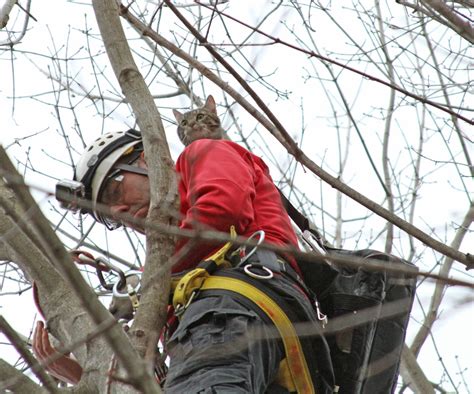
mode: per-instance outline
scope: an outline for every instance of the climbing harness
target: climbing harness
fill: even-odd
[[[279,334],[285,355],[281,362],[276,382],[291,391],[302,393],[316,393],[314,365],[310,348],[304,338],[300,339],[293,322],[308,320],[296,316],[292,306],[288,305],[266,283],[281,280],[274,275],[286,275],[304,287],[294,270],[273,252],[260,247],[265,239],[265,233],[261,231],[255,233],[248,239],[248,243],[238,248],[233,248],[233,240],[237,236],[234,225],[230,229],[231,240],[211,256],[183,276],[172,278],[172,301],[175,316],[179,319],[191,304],[199,297],[220,292],[230,292],[245,305],[262,317],[266,324],[273,325]],[[112,265],[103,258],[95,258],[87,252],[73,251],[74,260],[79,264],[86,264],[95,268],[102,287],[119,299],[130,299],[134,314],[139,306],[142,272],[135,270],[124,272]],[[157,375],[163,384],[166,374],[166,365],[163,361],[167,350],[158,352],[162,360],[157,363]],[[103,273],[112,271],[118,276],[114,284],[105,280]]]
[[[229,266],[225,259],[227,252],[229,252],[232,246],[232,241],[229,241],[213,255],[206,260],[202,262],[194,269],[184,275],[178,282],[174,291],[173,300],[173,306],[177,317],[181,316],[185,311],[197,295],[204,282],[216,269],[222,265],[226,265]],[[232,239],[237,236],[234,225],[230,227],[230,235]]]
[[[244,280],[222,276],[211,276],[202,284],[201,291],[207,291],[223,290],[236,293],[251,301],[255,305],[252,309],[258,308],[268,316],[278,331],[284,347],[286,356],[282,365],[282,370],[279,374],[278,383],[288,388],[292,388],[299,393],[314,393],[315,391],[311,376],[302,347],[294,326],[288,316],[275,300],[260,289]],[[290,374],[284,378],[280,375],[284,372],[285,375]]]
[[[292,267],[280,258],[273,252],[259,247],[263,242],[266,234],[262,231],[257,231],[247,241],[254,241],[258,237],[257,243],[252,246],[244,245],[236,249],[232,249],[232,241],[228,242],[218,251],[182,277],[174,288],[173,301],[176,315],[179,319],[192,303],[198,298],[216,294],[220,292],[230,292],[237,299],[260,316],[268,324],[275,326],[281,339],[286,357],[282,360],[276,382],[290,391],[295,391],[299,393],[315,393],[316,386],[314,382],[318,381],[314,358],[318,356],[312,352],[309,338],[300,340],[293,323],[297,321],[318,324],[316,320],[311,320],[301,306],[294,304],[290,305],[281,296],[280,291],[271,290],[272,286],[265,283],[273,280],[278,281],[282,279],[274,274],[284,275],[302,288],[304,293],[308,294],[306,287]],[[326,317],[318,310],[317,318],[321,321],[325,321]],[[232,239],[236,237],[235,229],[232,225],[230,232]],[[308,362],[309,358],[312,367],[310,371]],[[234,268],[222,270],[223,267]],[[301,311],[296,313],[295,308]],[[328,357],[321,359],[328,360]]]

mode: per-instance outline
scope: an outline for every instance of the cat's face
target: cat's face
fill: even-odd
[[[173,110],[174,115],[178,123],[178,135],[182,143],[187,146],[192,142],[199,139],[221,139],[223,136],[223,131],[216,110],[215,102],[212,96],[209,96],[206,101],[205,105],[201,108],[184,113],[184,114],[176,110]]]

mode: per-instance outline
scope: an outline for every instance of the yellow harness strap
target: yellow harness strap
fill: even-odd
[[[284,358],[280,363],[278,373],[274,381],[279,385],[283,387],[289,391],[291,393],[296,392],[296,388],[293,380],[291,375],[291,371],[289,366],[288,363],[287,358]]]
[[[190,271],[181,278],[174,289],[173,300],[173,304],[175,311],[175,315],[179,317],[185,310],[193,300],[200,289],[204,281],[208,278],[211,273],[205,264],[201,267],[198,267]],[[215,264],[214,269],[218,267],[226,264],[225,256],[232,246],[232,242],[229,241],[215,253],[204,261],[203,264],[207,263],[211,263]],[[235,238],[237,236],[235,226],[230,226],[230,234],[231,238]]]
[[[235,292],[242,295],[251,300],[263,311],[264,311],[273,322],[279,333],[284,345],[286,357],[282,362],[277,382],[287,383],[289,379],[283,375],[290,373],[293,387],[299,393],[315,393],[311,377],[298,336],[292,323],[284,312],[275,301],[263,292],[250,284],[238,279],[218,276],[210,276],[202,283],[201,290],[208,290],[223,289]],[[288,388],[288,384],[283,384]]]
[[[179,317],[186,309],[200,290],[213,290],[220,289],[232,291],[241,295],[255,303],[272,321],[280,334],[285,350],[286,357],[281,361],[279,371],[275,381],[290,391],[302,394],[313,394],[315,391],[302,348],[294,327],[286,314],[273,299],[259,289],[248,283],[238,279],[211,275],[214,269],[226,264],[225,256],[232,246],[232,242],[228,242],[213,255],[208,258],[196,268],[192,270],[180,278],[175,278],[172,283],[173,295],[173,305],[175,309],[175,315]],[[230,232],[232,237],[236,236],[235,227],[231,226]]]

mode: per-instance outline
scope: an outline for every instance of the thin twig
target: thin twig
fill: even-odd
[[[232,16],[221,11],[217,11],[222,15],[246,27],[259,33],[272,40],[276,44],[280,44],[301,52],[311,57],[317,58],[323,61],[331,63],[348,70],[370,80],[391,88],[400,92],[416,100],[434,107],[451,115],[455,116],[469,124],[474,125],[474,120],[465,117],[459,114],[454,113],[449,109],[434,102],[424,97],[417,95],[389,82],[380,79],[372,75],[368,74],[342,63],[311,51],[296,46],[278,38],[270,35]],[[196,2],[207,8],[212,9],[212,8],[197,1]],[[169,6],[168,0],[165,0]]]
[[[4,318],[4,317],[0,315],[0,331],[8,338],[15,348],[25,361],[30,367],[38,378],[45,386],[50,392],[55,393],[59,392],[55,383],[51,376],[49,376],[31,353],[25,345],[23,341],[15,331],[8,323]]]

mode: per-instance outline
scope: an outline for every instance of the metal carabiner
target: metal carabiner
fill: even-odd
[[[118,288],[120,289],[124,287],[126,283],[125,278],[123,271],[113,265],[107,260],[101,256],[95,258],[91,253],[85,251],[79,250],[71,250],[70,253],[73,259],[77,264],[90,266],[96,269],[96,273],[98,278],[101,285],[104,289],[109,291],[113,290],[114,284],[106,281],[103,273],[113,271],[118,274],[120,278]]]
[[[113,285],[112,291],[114,297],[123,298],[129,298],[129,291],[139,294],[141,287],[141,278],[142,272],[133,270],[124,274],[123,281],[122,278]],[[127,284],[127,278],[130,278],[134,276],[138,278],[136,285]],[[132,289],[129,289],[129,285],[130,287]]]
[[[117,273],[120,278],[118,282],[118,288],[120,289],[124,287],[126,283],[125,275],[123,271],[109,263],[107,260],[102,257],[98,257],[94,260],[97,264],[96,273],[100,283],[103,288],[107,290],[112,291],[115,283],[107,283],[103,275],[103,272],[113,271]],[[108,271],[102,270],[104,269],[99,268],[101,264],[107,267]]]
[[[182,315],[186,310],[199,292],[198,290],[193,290],[188,300],[185,305],[179,304],[176,305],[174,312],[175,316],[178,317]]]
[[[316,309],[316,311],[318,320],[321,322],[323,329],[327,325],[328,321],[327,315],[326,315],[321,311],[319,303],[316,299],[314,302]]]
[[[257,250],[258,248],[263,242],[265,238],[265,232],[262,230],[261,230],[254,232],[247,240],[247,242],[253,239],[254,237],[259,236],[258,242],[257,243],[250,252],[243,257],[238,265],[238,266],[242,266]]]

